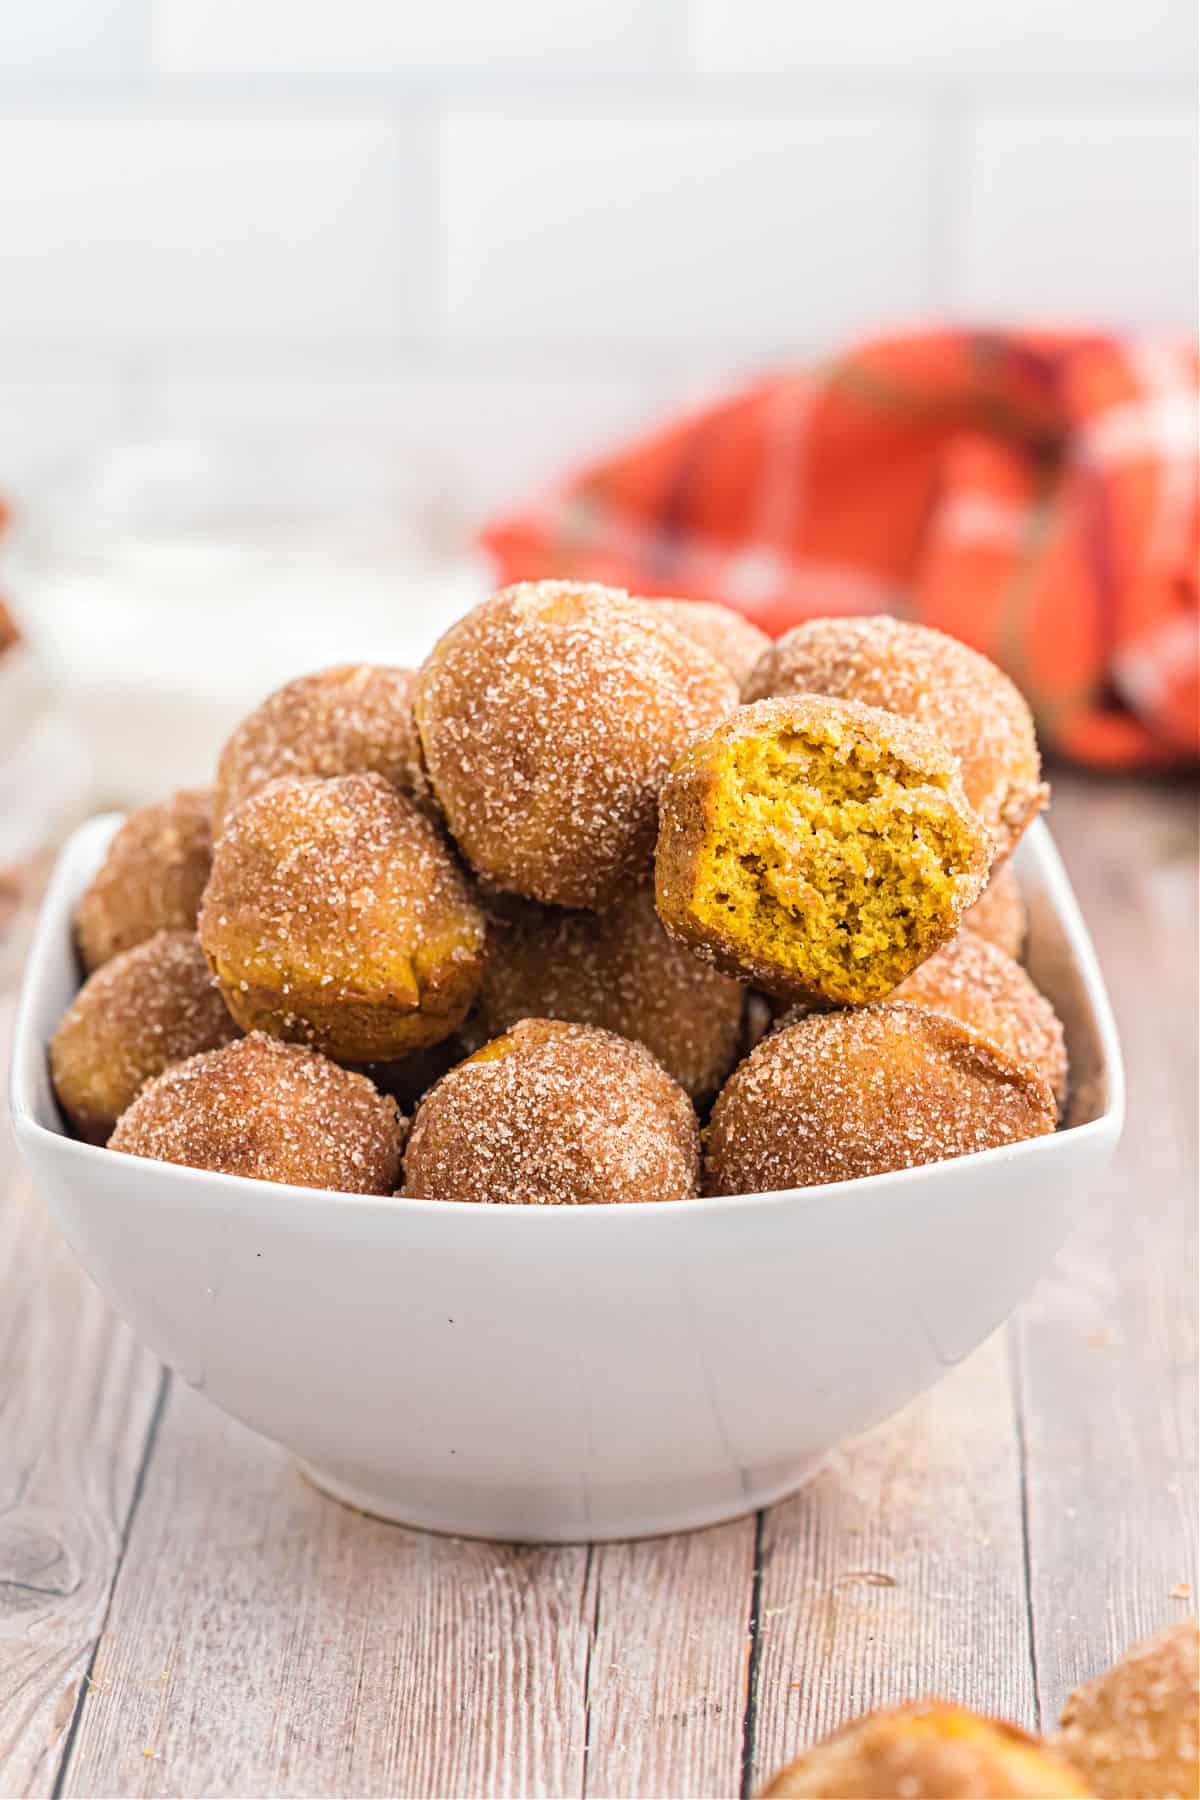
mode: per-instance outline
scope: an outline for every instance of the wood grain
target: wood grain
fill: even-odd
[[[300,1478],[285,1453],[264,1444],[177,1382],[164,1418],[98,1662],[99,1682],[87,1698],[64,1791],[69,1794],[299,1796],[575,1794],[583,1787],[585,1674],[592,1613],[587,1549],[526,1550],[425,1535],[365,1517],[324,1498]]]
[[[706,1531],[641,1543],[600,1546],[595,1552],[595,1625],[589,1672],[586,1792],[594,1796],[673,1797],[734,1795],[740,1786],[747,1685],[750,1613],[756,1534],[753,1517]]]
[[[0,1129],[0,1795],[50,1794],[103,1619],[119,1560],[160,1385],[159,1365],[140,1349],[88,1282],[23,1178],[17,1176],[12,1138],[6,1127]],[[8,1042],[8,1018],[0,1017],[0,1049]]]
[[[847,1719],[882,1704],[937,1693],[1022,1722],[1033,1716],[1033,1698],[1025,1588],[1018,1443],[1005,1343],[999,1333],[895,1419],[842,1451],[805,1491],[765,1515],[754,1663],[754,1744],[748,1774],[755,1789],[780,1766]]]
[[[176,1383],[163,1421],[63,1793],[301,1795],[718,1794],[737,1791],[754,1522],[654,1544],[531,1550],[432,1537],[366,1518],[324,1499],[297,1476],[289,1462]]]
[[[1041,1715],[1053,1726],[1067,1692],[1150,1631],[1194,1608],[1197,1589],[1196,1096],[1196,815],[1194,791],[1075,780],[1062,782],[1054,820],[1061,849],[1083,901],[1119,1021],[1129,1084],[1126,1132],[1114,1167],[1059,1263],[1014,1323],[1024,1430],[1036,1664]],[[1184,1583],[1193,1598],[1172,1592]]]

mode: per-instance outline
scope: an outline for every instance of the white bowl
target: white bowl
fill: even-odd
[[[1017,855],[1032,919],[1030,967],[1065,1019],[1073,1074],[1068,1124],[1055,1136],[881,1177],[789,1192],[644,1205],[537,1208],[350,1196],[246,1180],[109,1153],[65,1136],[47,1075],[46,1043],[79,982],[69,923],[74,902],[100,861],[117,821],[110,816],[85,825],[62,852],[29,961],[13,1053],[11,1103],[17,1138],[60,1227],[95,1282],[155,1353],[226,1411],[290,1449],[321,1488],[370,1512],[439,1531],[522,1541],[560,1542],[646,1535],[702,1526],[763,1506],[800,1486],[836,1444],[900,1407],[978,1345],[1028,1292],[1088,1200],[1121,1131],[1124,1082],[1111,1012],[1085,929],[1047,830],[1036,823]]]

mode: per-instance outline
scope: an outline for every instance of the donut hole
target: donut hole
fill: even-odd
[[[830,742],[811,732],[791,729],[770,737],[735,740],[722,751],[711,796],[709,841],[700,855],[693,906],[697,920],[741,948],[751,962],[780,964],[789,981],[835,1000],[883,998],[943,938],[961,900],[961,884],[976,855],[975,839],[941,783],[868,742]]]
[[[253,792],[234,810],[218,845],[199,923],[200,941],[233,1016],[245,1031],[262,1030],[285,1039],[308,1043],[340,1062],[387,1063],[435,1045],[458,1029],[475,997],[483,967],[486,923],[447,844],[416,803],[374,772],[330,778],[280,776]]]

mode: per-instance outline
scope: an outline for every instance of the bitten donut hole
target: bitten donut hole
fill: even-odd
[[[696,919],[742,947],[751,961],[775,960],[795,983],[835,999],[885,997],[913,966],[915,956],[941,942],[957,904],[961,871],[971,863],[975,845],[950,801],[924,770],[917,773],[869,742],[830,743],[799,729],[769,737],[735,740],[724,750],[712,793],[710,843],[700,857],[693,905]]]

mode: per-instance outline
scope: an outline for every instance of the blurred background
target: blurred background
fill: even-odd
[[[0,8],[0,485],[12,514],[2,581],[44,677],[68,702],[95,794],[124,801],[201,772],[226,721],[298,668],[362,654],[409,659],[489,578],[473,545],[479,521],[623,439],[763,369],[810,363],[872,332],[940,321],[1053,322],[1143,333],[1194,331],[1196,303],[1196,5],[1188,0],[839,0],[438,0],[39,0]],[[36,701],[10,683],[7,736]],[[29,779],[11,760],[0,817]]]

